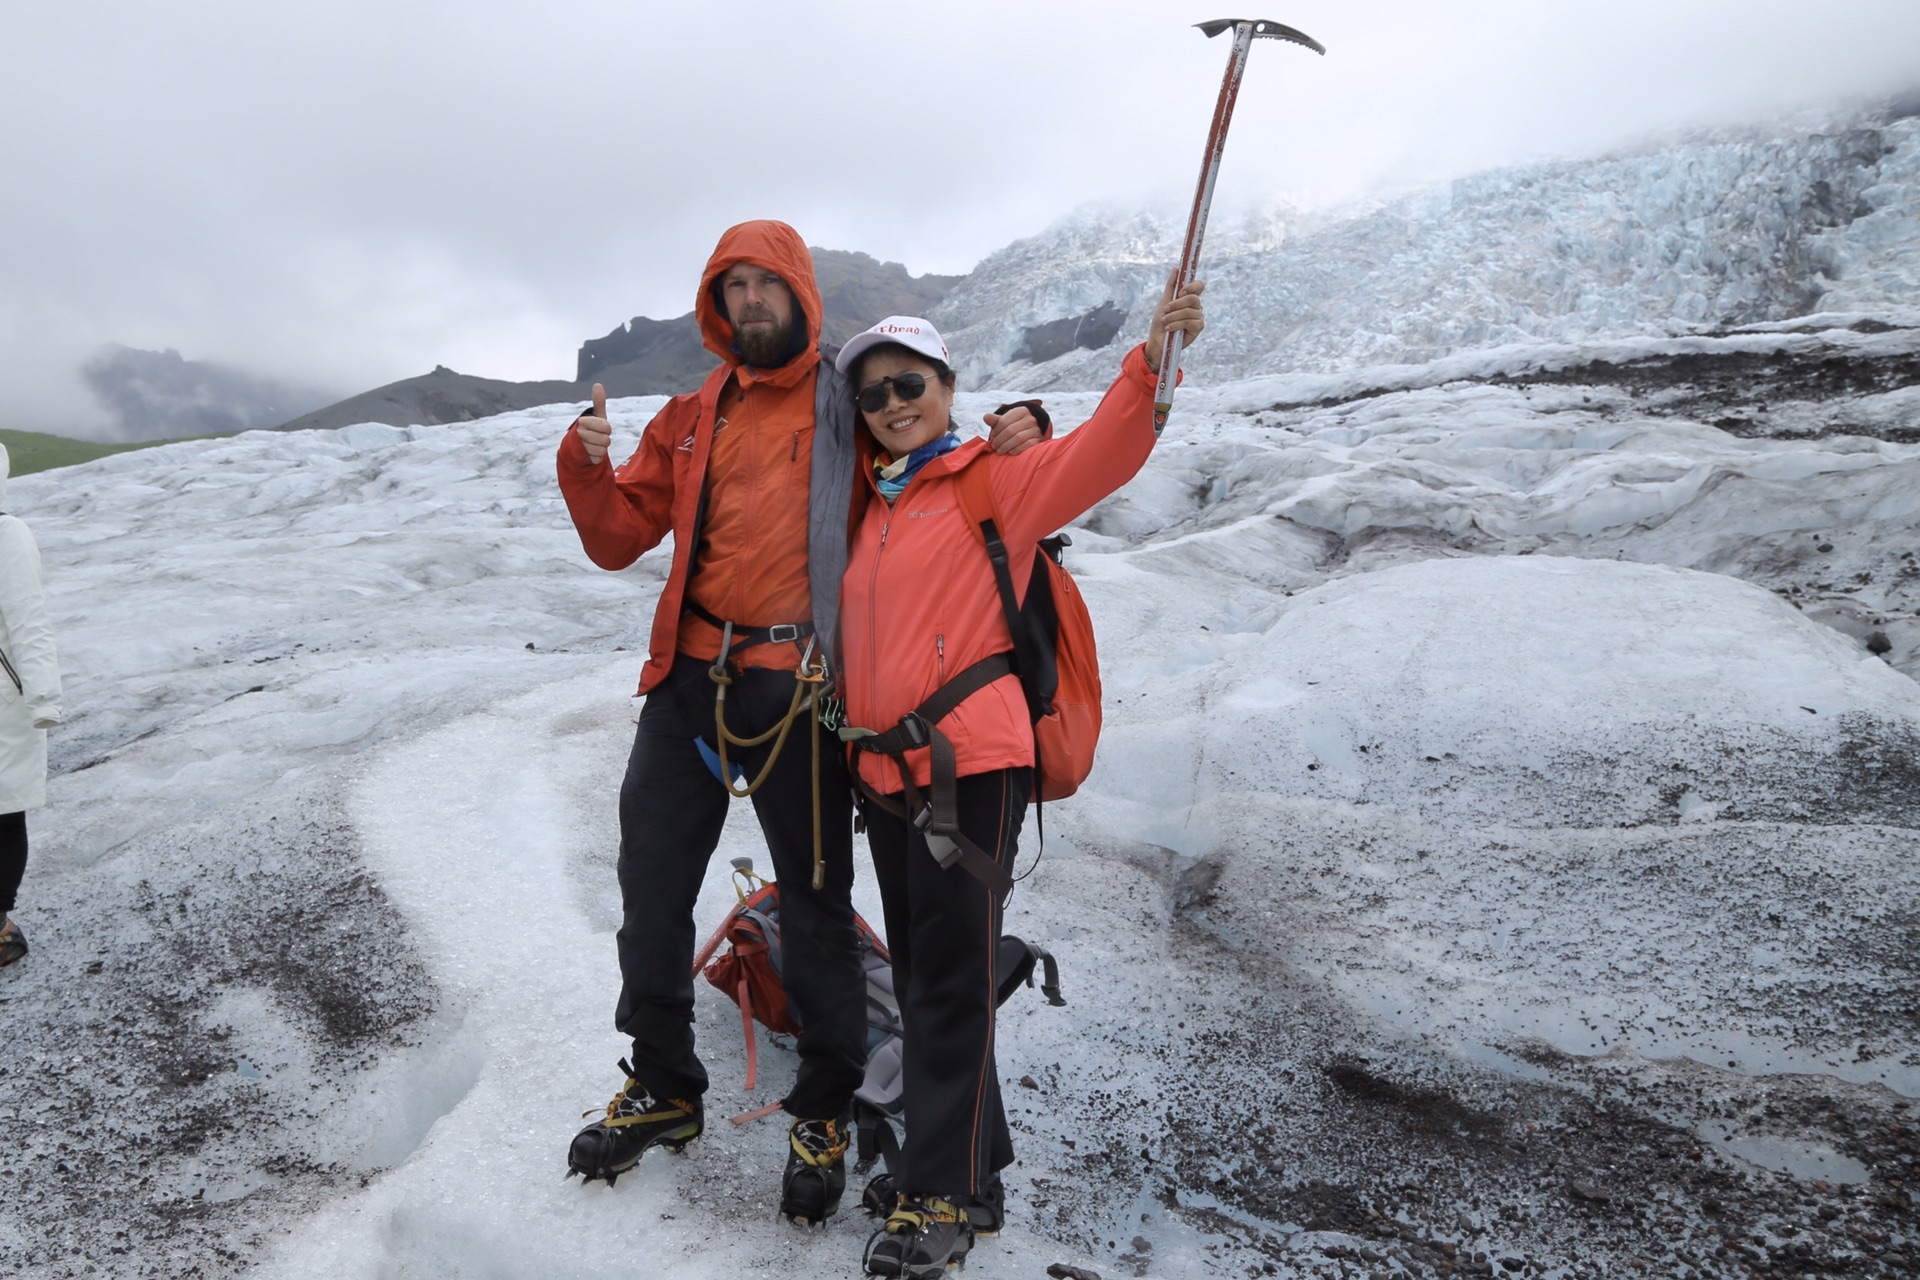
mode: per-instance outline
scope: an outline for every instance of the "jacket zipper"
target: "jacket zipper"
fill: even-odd
[[[744,454],[746,507],[744,512],[748,554],[728,561],[723,598],[730,606],[722,613],[722,617],[738,617],[742,594],[743,572],[739,560],[752,561],[759,550],[757,532],[759,528],[757,499],[761,484],[760,457],[755,446],[761,443],[759,429],[762,424],[757,401],[751,393],[758,385],[757,381],[742,386],[736,412],[743,420],[747,438]]]
[[[890,529],[891,519],[890,513],[883,524],[870,578],[868,601],[869,644],[870,650],[868,668],[868,707],[877,705],[878,627],[876,602],[877,598],[877,582],[881,559]]]
[[[0,667],[4,667],[6,673],[22,697],[24,697],[24,688],[21,679],[13,665],[7,658],[4,651],[0,651]]]
[[[936,634],[937,682],[943,685],[945,681],[944,672],[944,634]]]

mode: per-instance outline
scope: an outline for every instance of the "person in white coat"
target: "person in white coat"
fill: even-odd
[[[39,549],[23,521],[4,512],[8,459],[4,446],[0,446],[0,966],[9,965],[28,953],[25,937],[10,917],[28,858],[25,812],[46,802],[47,749],[46,732],[61,717],[61,685],[55,648],[41,584]]]

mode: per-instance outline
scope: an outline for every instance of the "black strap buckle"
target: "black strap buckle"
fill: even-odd
[[[910,712],[900,720],[898,728],[902,735],[905,749],[915,749],[926,746],[931,742],[931,730],[926,720],[917,712]]]
[[[767,628],[767,641],[774,643],[797,643],[802,637],[802,624],[773,624]]]

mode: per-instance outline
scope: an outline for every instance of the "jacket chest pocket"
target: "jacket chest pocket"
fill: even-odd
[[[787,485],[791,488],[805,489],[810,478],[813,431],[811,424],[780,426],[774,448],[776,464],[782,468]]]

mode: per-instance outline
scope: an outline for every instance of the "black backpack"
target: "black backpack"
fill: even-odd
[[[864,1080],[854,1096],[854,1129],[856,1144],[856,1172],[865,1174],[880,1160],[889,1176],[886,1186],[877,1177],[867,1196],[887,1201],[879,1214],[892,1211],[890,1181],[902,1142],[894,1124],[904,1125],[903,1060],[904,1045],[899,1028],[898,1004],[893,992],[891,967],[884,971],[885,993],[892,1010],[893,1032],[874,1040],[874,1023],[870,1017],[869,1051]],[[1023,986],[1034,987],[1036,966],[1045,976],[1040,988],[1051,1006],[1066,1005],[1060,989],[1057,961],[1043,948],[1010,935],[1000,937],[996,962],[999,979],[996,1004],[1002,1005]],[[869,970],[870,1010],[875,975]]]

